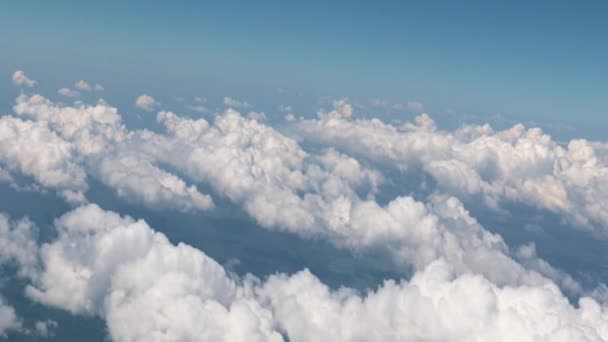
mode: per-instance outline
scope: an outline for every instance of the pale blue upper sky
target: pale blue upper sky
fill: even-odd
[[[158,97],[195,96],[219,97],[229,95],[255,103],[268,103],[278,87],[317,96],[348,96],[352,98],[380,98],[397,102],[412,100],[423,102],[430,113],[451,109],[456,112],[483,115],[499,114],[516,119],[566,122],[608,127],[608,67],[606,61],[608,46],[608,1],[569,2],[555,1],[490,2],[420,1],[377,2],[368,1],[311,2],[281,1],[245,2],[220,1],[214,2],[36,2],[21,1],[1,4],[0,17],[0,76],[7,81],[14,69],[23,69],[44,86],[54,89],[84,79],[102,83],[107,89],[105,96],[115,103],[127,102],[146,91]],[[0,89],[5,95],[11,84],[3,80]]]

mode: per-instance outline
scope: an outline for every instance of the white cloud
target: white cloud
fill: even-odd
[[[28,96],[20,96],[14,109],[17,114],[40,120],[36,125],[46,128],[47,122],[61,137],[55,137],[55,133],[48,132],[57,139],[65,139],[64,145],[48,137],[40,143],[40,151],[63,148],[71,153],[72,158],[67,160],[80,161],[83,165],[77,169],[84,174],[78,178],[65,171],[61,172],[67,184],[77,184],[77,180],[82,179],[81,188],[86,189],[85,174],[90,174],[115,190],[119,196],[131,201],[138,202],[153,208],[170,208],[182,211],[197,210],[206,210],[213,207],[213,202],[210,196],[201,194],[195,186],[186,184],[182,179],[160,168],[141,151],[139,135],[126,130],[116,109],[102,103],[95,106],[78,105],[74,106],[63,106],[57,105],[39,95]],[[13,148],[2,158],[11,161],[10,157],[31,158],[38,163],[50,160],[48,156],[36,159],[34,154],[19,154],[18,146],[10,138],[16,134],[8,136],[6,146]],[[43,181],[43,172],[52,167],[45,164],[39,170],[30,171],[22,169],[24,173],[39,174],[40,182],[44,185],[54,185]],[[29,123],[8,116],[0,121]],[[58,157],[58,152],[50,155]],[[24,144],[32,142],[24,140]],[[0,158],[2,152],[0,143]],[[72,156],[76,151],[78,156]],[[39,134],[29,138],[40,136]]]
[[[135,102],[135,106],[138,108],[148,112],[152,112],[159,108],[160,107],[160,103],[151,96],[144,94],[138,97]]]
[[[150,340],[165,341],[187,340],[208,341],[228,340],[243,341],[281,341],[281,335],[273,330],[271,313],[253,298],[245,289],[229,278],[222,267],[199,250],[183,244],[174,245],[163,235],[152,230],[145,222],[121,217],[114,213],[101,210],[97,206],[91,205],[71,211],[57,221],[58,236],[56,240],[42,247],[43,272],[35,285],[27,288],[26,293],[35,300],[73,312],[94,314],[105,318],[112,339],[122,341]]]
[[[12,263],[18,267],[18,271],[21,276],[32,276],[38,263],[37,255],[38,251],[38,246],[36,242],[37,230],[33,223],[27,219],[22,219],[14,222],[10,220],[7,215],[0,213],[0,265]]]
[[[22,86],[33,87],[37,85],[37,81],[30,79],[22,70],[18,70],[13,73],[12,78],[13,83],[18,86]]]
[[[291,105],[279,105],[278,110],[279,108],[279,111],[287,113],[292,113],[293,111],[293,109]]]
[[[79,80],[81,81],[77,81],[74,85],[75,88],[81,90],[86,91],[90,91],[93,89],[91,85],[87,82],[83,80]]]
[[[57,92],[59,95],[71,98],[77,98],[81,96],[80,92],[72,89],[66,88],[62,88],[57,91]]]
[[[58,325],[57,321],[51,320],[46,320],[44,321],[39,321],[35,322],[34,328],[37,336],[43,337],[44,338],[53,337],[55,329],[57,329]]]
[[[4,302],[4,300],[0,295],[0,337],[6,337],[7,332],[13,330],[18,331],[21,327],[21,323],[15,312],[14,308],[12,306],[8,305]]]
[[[206,113],[210,110],[208,108],[202,105],[189,105],[191,106],[187,106],[187,108],[195,112],[200,113]]]
[[[79,90],[90,92],[91,91],[103,91],[104,89],[103,85],[98,84],[92,85],[88,82],[83,80],[78,80],[74,85],[75,88]]]
[[[424,270],[414,275],[410,282],[387,281],[377,290],[362,296],[349,289],[331,290],[306,270],[292,276],[273,276],[264,284],[261,292],[263,299],[270,301],[276,321],[287,333],[291,341],[515,341],[602,341],[608,339],[608,313],[592,299],[586,298],[581,299],[577,308],[572,307],[556,286],[550,284],[536,287],[499,287],[480,276],[472,275],[455,276],[448,264],[438,260]]]
[[[601,233],[608,233],[604,228],[608,222],[608,188],[602,184],[608,184],[608,144],[573,139],[565,148],[537,128],[526,129],[521,123],[505,131],[494,131],[489,125],[477,126],[465,126],[452,132],[439,131],[426,113],[416,118],[415,122],[399,127],[384,123],[378,119],[366,120],[348,120],[341,116],[322,115],[318,119],[298,122],[300,133],[317,140],[321,139],[331,146],[339,146],[350,153],[377,161],[390,162],[403,170],[418,165],[435,178],[441,190],[460,196],[482,195],[485,202],[491,207],[497,207],[502,202],[513,201],[552,211],[564,216],[575,225]]]
[[[381,249],[392,256],[398,264],[415,266],[419,270],[441,256],[450,260],[458,272],[477,272],[500,284],[510,284],[514,279],[535,285],[541,280],[538,275],[527,270],[511,258],[509,249],[501,238],[484,230],[455,198],[440,198],[425,204],[407,196],[400,196],[382,206],[372,199],[382,177],[377,171],[363,165],[357,160],[330,149],[314,154],[306,153],[296,141],[257,121],[245,118],[233,110],[227,110],[211,124],[202,119],[195,120],[184,118],[170,112],[160,112],[157,119],[166,127],[167,133],[161,134],[148,131],[128,131],[122,124],[116,109],[103,104],[95,106],[58,106],[38,95],[29,97],[21,95],[15,107],[16,113],[48,122],[64,139],[74,144],[82,157],[86,160],[87,172],[117,191],[118,195],[154,208],[165,207],[187,210],[203,210],[212,207],[212,200],[170,173],[160,169],[157,165],[168,165],[196,182],[208,184],[218,192],[240,206],[263,227],[291,232],[304,237],[323,237],[342,249]],[[333,114],[322,115],[340,124],[349,111],[347,103],[339,102]],[[412,129],[429,134],[433,134],[432,120],[423,116]],[[559,272],[541,273],[560,281],[564,278]]]
[[[252,105],[244,101],[239,101],[239,100],[228,97],[224,97],[223,100],[224,104],[231,107],[240,108],[250,108],[253,106]]]
[[[33,177],[39,183],[44,186],[59,190],[65,195],[70,197],[75,193],[81,193],[86,190],[86,174],[83,168],[78,164],[74,146],[60,137],[48,128],[45,122],[25,121],[14,117],[6,116],[0,119],[0,165],[6,166],[10,171],[17,172]]]
[[[440,258],[414,274],[410,281],[387,281],[376,290],[363,294],[349,288],[332,290],[307,270],[292,275],[276,274],[263,281],[248,276],[243,279],[230,278],[221,266],[200,251],[184,244],[172,245],[163,234],[154,231],[144,222],[104,211],[92,204],[72,211],[56,220],[57,238],[42,247],[43,272],[26,291],[29,298],[76,313],[95,314],[105,319],[112,339],[123,341],[146,340],[226,340],[281,341],[280,330],[292,341],[365,341],[369,340],[472,341],[602,341],[608,339],[608,315],[606,309],[590,298],[581,298],[577,307],[573,307],[555,284],[548,282],[531,285],[498,286],[482,276],[455,272],[451,265]]]

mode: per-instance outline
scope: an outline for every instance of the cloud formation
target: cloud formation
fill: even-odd
[[[590,298],[581,298],[578,307],[572,307],[555,284],[548,282],[532,286],[498,286],[480,275],[467,274],[457,275],[449,264],[440,259],[415,274],[410,281],[387,281],[375,291],[363,294],[348,288],[331,290],[307,270],[291,275],[277,274],[264,281],[248,276],[241,279],[233,279],[214,261],[198,250],[184,244],[172,245],[164,235],[154,231],[144,222],[103,210],[93,204],[71,211],[56,221],[57,239],[42,246],[43,272],[26,292],[31,299],[73,312],[99,315],[106,320],[111,337],[118,341],[153,340],[234,340],[283,341],[280,331],[292,341],[364,341],[368,340],[471,341],[485,340],[500,341],[602,341],[608,338],[608,315],[603,307]]]
[[[252,105],[244,101],[240,101],[236,99],[228,97],[224,97],[223,99],[223,103],[228,106],[230,107],[239,108],[250,108],[253,106]]]
[[[151,96],[144,94],[143,94],[136,98],[135,105],[136,107],[143,110],[147,112],[152,112],[159,108],[161,103]]]
[[[98,84],[92,85],[88,82],[83,80],[78,80],[74,85],[75,88],[79,90],[91,92],[89,91],[103,91],[104,89],[103,85]]]
[[[26,86],[31,88],[37,85],[37,81],[34,80],[29,78],[25,73],[25,72],[21,70],[18,70],[13,73],[12,78],[13,83],[18,86]]]
[[[479,195],[489,207],[498,208],[505,202],[516,202],[551,211],[563,216],[575,225],[607,235],[605,228],[608,221],[608,164],[607,143],[573,140],[564,147],[538,128],[525,128],[521,123],[503,131],[495,131],[489,125],[475,126],[464,126],[452,132],[438,130],[430,117],[425,114],[418,116],[413,123],[408,123],[398,127],[378,120],[350,119],[346,116],[335,115],[341,106],[336,106],[333,112],[325,113],[321,112],[318,119],[298,121],[297,126],[302,137],[323,141],[329,145],[365,159],[390,163],[403,170],[420,167],[438,182],[439,190],[464,198]]]
[[[339,248],[383,250],[399,265],[422,269],[438,257],[448,259],[458,272],[477,272],[500,284],[508,284],[525,279],[526,283],[536,284],[542,281],[537,273],[553,279],[569,290],[579,294],[581,289],[571,278],[549,267],[538,268],[531,272],[514,260],[511,252],[500,236],[488,232],[472,218],[458,199],[447,196],[437,196],[428,203],[419,202],[408,196],[398,196],[385,205],[378,204],[373,197],[383,177],[380,173],[352,158],[331,149],[312,154],[303,150],[296,141],[268,126],[242,116],[233,110],[228,110],[210,123],[203,119],[193,120],[168,112],[158,112],[158,119],[168,132],[160,134],[144,130],[129,131],[124,126],[116,109],[105,104],[65,106],[57,105],[39,95],[20,95],[14,109],[17,114],[40,120],[54,129],[79,152],[79,156],[84,159],[87,172],[115,190],[119,196],[155,208],[170,208],[180,210],[204,210],[213,207],[212,199],[176,176],[158,167],[166,164],[196,182],[208,184],[218,193],[238,204],[263,227],[291,232],[306,238],[324,238]],[[353,113],[349,105],[338,101],[335,110],[327,115],[338,120]],[[432,129],[433,125],[429,117],[421,116],[417,124]]]

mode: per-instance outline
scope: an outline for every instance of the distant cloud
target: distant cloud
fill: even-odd
[[[223,101],[225,105],[232,107],[239,108],[250,108],[253,106],[252,105],[244,101],[239,101],[239,100],[228,97],[224,97]]]
[[[289,113],[293,112],[293,109],[291,105],[279,105],[278,109],[282,112]]]
[[[160,103],[156,99],[151,96],[144,94],[142,94],[136,99],[135,104],[136,107],[143,110],[148,112],[152,112],[158,108],[160,107]]]
[[[96,84],[93,86],[89,83],[83,80],[77,81],[74,85],[75,88],[84,91],[103,91],[104,87],[100,84]]]
[[[423,103],[416,101],[409,101],[405,103],[396,103],[392,104],[385,100],[377,98],[370,99],[371,106],[379,108],[391,108],[395,110],[405,110],[421,112],[425,109]]]
[[[206,113],[210,110],[205,106],[201,105],[189,105],[191,106],[187,106],[187,108],[195,112],[200,113]]]
[[[424,110],[424,107],[422,103],[421,102],[413,101],[408,101],[407,104],[407,108],[411,110],[421,111]]]
[[[62,88],[57,91],[57,92],[59,95],[71,98],[77,98],[81,96],[80,92],[79,91],[67,88]]]
[[[31,79],[27,76],[26,76],[25,72],[21,70],[18,70],[13,73],[12,78],[14,84],[18,86],[23,86],[32,87],[36,85],[38,81]]]

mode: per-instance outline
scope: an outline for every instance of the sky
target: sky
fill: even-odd
[[[608,342],[608,153],[606,105],[606,2],[567,3],[563,2],[285,2],[21,2],[3,4],[0,10],[0,284],[0,341],[264,341],[579,342]]]
[[[580,133],[598,137],[598,126],[608,127],[605,99],[608,94],[605,39],[608,29],[605,20],[608,6],[603,0],[578,3],[556,1],[489,3],[480,1],[452,2],[308,2],[272,1],[264,4],[241,2],[90,2],[84,3],[63,1],[48,3],[21,1],[4,5],[0,18],[0,27],[4,33],[0,39],[2,72],[5,77],[17,69],[24,69],[57,84],[71,82],[76,78],[96,79],[114,90],[113,102],[123,101],[142,90],[164,96],[223,96],[222,91],[262,104],[271,102],[276,88],[307,94],[312,98],[345,96],[362,99],[379,98],[392,102],[415,101],[424,103],[428,111],[438,113],[453,111],[462,115],[489,116],[496,115],[545,123],[564,123],[583,126]]]

